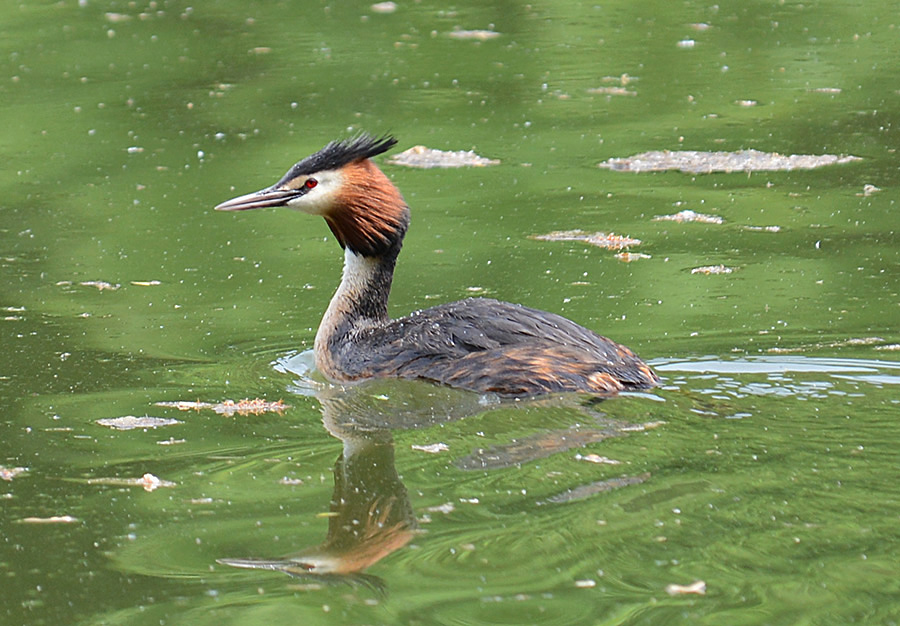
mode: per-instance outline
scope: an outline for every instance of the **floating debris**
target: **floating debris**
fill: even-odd
[[[842,88],[830,87],[821,87],[819,88],[812,89],[809,91],[816,93],[832,94],[833,95],[842,93]]]
[[[900,351],[900,344],[887,344],[885,345],[877,346],[873,349],[884,351]]]
[[[426,512],[437,512],[447,514],[452,513],[455,509],[455,504],[452,502],[447,502],[440,505],[425,508]]]
[[[148,429],[173,425],[183,423],[175,419],[144,416],[143,417],[127,416],[114,418],[104,418],[96,420],[97,424],[119,430]]]
[[[120,23],[130,21],[132,18],[132,16],[125,14],[113,12],[107,12],[103,15],[107,21],[111,23]]]
[[[501,161],[478,156],[474,151],[444,151],[428,148],[422,145],[417,145],[392,157],[388,162],[391,164],[424,169],[439,168],[480,167],[496,165]]]
[[[186,443],[186,439],[177,439],[171,437],[168,439],[155,442],[159,445],[175,445],[179,444]]]
[[[165,487],[169,488],[177,486],[174,482],[163,480],[150,473],[146,473],[139,478],[127,478],[107,477],[87,479],[87,484],[94,485],[127,486],[125,487],[138,486],[148,492],[151,492],[161,487]]]
[[[671,584],[667,585],[665,589],[668,594],[673,596],[678,595],[692,594],[699,595],[705,595],[706,591],[706,582],[699,580],[687,585]]]
[[[466,30],[459,29],[449,32],[448,34],[451,38],[463,40],[485,41],[499,37],[500,33],[495,31],[487,30]]]
[[[576,588],[592,588],[596,586],[596,581],[591,579],[584,579],[580,580],[576,580],[574,584]]]
[[[627,247],[641,244],[641,240],[619,235],[612,233],[607,234],[602,232],[591,233],[587,233],[577,228],[576,230],[556,231],[542,235],[533,235],[531,238],[539,240],[552,241],[582,241],[606,249],[619,250]]]
[[[749,231],[764,232],[780,232],[781,227],[776,225],[762,226],[744,225],[742,228]]]
[[[101,291],[108,290],[115,291],[113,290],[117,290],[122,286],[119,284],[114,284],[104,281],[82,281],[78,285],[89,287],[94,287]]]
[[[585,461],[597,464],[605,464],[616,465],[621,464],[621,461],[611,459],[607,457],[594,454],[580,455],[582,454],[576,454],[574,459],[578,460]]]
[[[7,467],[0,465],[0,479],[7,481],[11,481],[18,476],[28,471],[26,467]]]
[[[381,14],[388,14],[393,13],[397,10],[398,6],[395,2],[389,1],[384,2],[380,2],[373,4],[370,8],[373,12]]]
[[[677,42],[677,47],[684,49],[689,49],[695,47],[696,41],[692,39],[685,39]]]
[[[614,255],[616,259],[627,263],[643,259],[648,259],[652,258],[651,255],[642,253],[629,252],[621,252]]]
[[[28,517],[18,520],[19,523],[42,524],[69,523],[74,523],[79,521],[78,518],[68,515],[63,515],[61,516],[53,516],[44,518],[40,517]]]
[[[137,286],[156,286],[161,285],[161,281],[157,280],[151,280],[147,281],[131,281],[131,284]]]
[[[716,224],[721,224],[725,221],[719,216],[709,215],[698,213],[692,210],[683,210],[675,214],[654,216],[653,221],[672,221],[680,223],[690,222],[694,222]]]
[[[258,415],[268,412],[276,412],[280,414],[291,407],[280,400],[272,402],[257,398],[252,400],[244,399],[237,402],[228,400],[218,403],[184,401],[166,402],[156,402],[155,406],[175,408],[182,411],[210,409],[221,415],[230,416],[237,414],[242,416],[251,415]]]
[[[861,160],[860,157],[849,155],[783,155],[776,153],[769,153],[751,149],[733,152],[683,151],[651,151],[624,158],[612,158],[599,164],[599,167],[616,171],[639,172],[652,172],[674,170],[695,174],[721,172],[786,171],[801,169],[811,169],[831,165],[848,163]]]
[[[628,73],[624,73],[618,76],[604,76],[601,80],[606,83],[613,82],[617,82],[624,86],[632,82],[640,80],[639,77],[630,76]]]
[[[731,274],[735,269],[721,265],[696,267],[691,270],[691,274],[703,274],[707,275],[716,274]]]
[[[654,421],[635,424],[626,424],[622,426],[620,430],[623,432],[643,432],[657,428],[666,425],[666,422],[661,420]]]
[[[589,88],[586,93],[599,95],[618,96],[637,96],[637,91],[629,90],[623,87],[599,87],[597,88]]]
[[[174,487],[176,484],[170,481],[165,481],[150,473],[145,473],[139,480],[138,484],[144,488],[144,490],[149,492],[161,487]]]
[[[735,101],[736,105],[747,108],[754,107],[759,103],[754,100],[747,99],[745,100],[739,100]]]
[[[449,450],[449,446],[444,443],[433,443],[435,444],[417,445],[415,444],[411,445],[411,449],[426,452],[426,453],[435,454]]]
[[[298,478],[291,478],[286,476],[281,478],[278,482],[279,484],[289,486],[295,486],[303,484],[303,480]]]
[[[870,184],[865,184],[863,188],[863,192],[860,194],[856,194],[867,197],[881,191],[880,187]]]

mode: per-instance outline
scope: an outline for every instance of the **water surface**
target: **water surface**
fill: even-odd
[[[895,3],[835,1],[773,5],[737,3],[399,3],[393,13],[378,13],[367,3],[324,4],[22,3],[3,9],[0,108],[6,121],[0,152],[0,300],[4,319],[0,357],[2,506],[3,621],[13,624],[385,623],[794,624],[898,623],[898,346],[897,133],[900,75]],[[395,314],[480,293],[560,313],[634,348],[664,376],[662,388],[596,403],[569,397],[515,403],[414,383],[379,383],[346,391],[323,385],[302,363],[339,276],[341,255],[324,222],[284,211],[214,214],[215,203],[272,184],[297,159],[357,130],[396,133],[401,146],[474,151],[502,163],[481,169],[419,170],[383,165],[411,205],[412,219],[391,301]],[[665,149],[855,155],[863,160],[808,172],[630,174],[596,167],[609,158]],[[573,228],[641,239],[630,251],[650,255],[629,263],[585,242],[537,240],[533,236]],[[156,402],[246,400],[282,401],[291,408],[259,414],[182,411]],[[95,420],[127,416],[177,418],[181,424],[152,430],[111,431]],[[722,218],[722,224],[653,221],[684,209]],[[150,490],[123,482],[147,474],[175,484]],[[705,595],[666,592],[698,581],[705,582]],[[457,30],[482,30],[499,35],[460,39]],[[722,264],[732,272],[708,275],[691,270]]]

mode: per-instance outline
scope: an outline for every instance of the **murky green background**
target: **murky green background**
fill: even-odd
[[[472,624],[895,624],[900,621],[898,275],[898,124],[900,120],[900,5],[894,1],[769,2],[399,2],[395,13],[379,14],[365,2],[65,2],[7,2],[0,6],[0,116],[0,307],[0,466],[28,470],[0,484],[0,622],[12,624],[271,624],[275,623]],[[665,376],[664,388],[583,408],[570,399],[525,406],[473,407],[469,395],[391,383],[337,398],[311,396],[309,379],[272,365],[309,347],[340,273],[341,255],[322,221],[288,211],[214,214],[217,202],[271,184],[297,159],[355,130],[396,133],[404,149],[416,144],[447,150],[473,149],[503,163],[483,169],[414,170],[384,165],[412,206],[413,218],[393,292],[394,314],[480,292],[563,314],[634,348]],[[599,161],[654,149],[743,150],[855,155],[864,161],[812,171],[717,174],[633,174],[597,169]],[[229,567],[216,559],[277,557],[314,549],[361,559],[329,530],[377,512],[365,573],[321,578]],[[628,264],[586,243],[536,241],[529,236],[573,228],[635,236],[646,258]],[[241,399],[285,400],[285,413],[226,416],[154,406],[158,402]],[[94,420],[128,415],[178,418],[182,424],[154,430],[114,431]],[[652,221],[685,208],[725,218],[722,225]],[[96,480],[133,479],[149,472],[176,485],[151,491]],[[706,595],[666,593],[667,585],[705,581]],[[451,37],[456,29],[487,29],[500,35],[483,41]],[[730,275],[691,274],[691,268],[720,264],[735,268]],[[625,87],[624,96],[590,92],[600,87]],[[72,516],[70,523],[31,523],[51,516]],[[91,280],[121,286],[113,291],[80,284]],[[438,443],[448,448],[433,454],[414,447]],[[650,426],[623,433],[622,423]]]

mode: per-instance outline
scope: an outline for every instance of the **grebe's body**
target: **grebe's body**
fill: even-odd
[[[397,142],[391,136],[378,139],[365,135],[329,145],[298,163],[274,186],[219,204],[218,210],[238,210],[285,206],[323,217],[346,252],[342,281],[327,310],[314,340],[316,368],[331,381],[349,382],[378,377],[419,378],[475,391],[514,395],[533,395],[552,392],[576,391],[600,394],[657,386],[659,379],[631,350],[557,315],[492,299],[468,299],[426,309],[398,319],[389,319],[387,305],[394,269],[409,222],[409,210],[398,189],[369,158],[385,152]]]

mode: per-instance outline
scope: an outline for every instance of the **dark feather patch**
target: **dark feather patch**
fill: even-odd
[[[330,370],[322,372],[339,381],[389,376],[424,379],[481,392],[493,392],[510,396],[572,391],[612,395],[620,390],[650,388],[659,384],[659,377],[628,348],[558,315],[491,299],[468,299],[431,308],[355,333],[352,340],[348,339],[349,328],[336,332],[327,345]]]
[[[384,153],[396,144],[397,140],[389,135],[378,138],[364,133],[349,139],[331,142],[317,152],[307,157],[294,165],[276,185],[277,188],[298,177],[326,170],[338,169],[348,164],[375,156]]]

